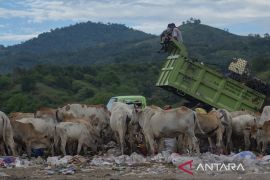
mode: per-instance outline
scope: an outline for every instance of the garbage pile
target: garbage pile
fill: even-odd
[[[25,168],[30,166],[34,164],[34,162],[30,162],[29,160],[20,158],[19,157],[7,156],[2,156],[4,157],[0,157],[0,168],[8,168],[21,167],[25,167]]]
[[[107,166],[113,167],[126,166],[135,167],[144,166],[148,166],[149,168],[143,170],[144,174],[148,171],[155,174],[161,172],[165,171],[169,171],[168,168],[172,169],[177,170],[180,165],[187,162],[192,160],[192,166],[195,170],[198,165],[213,164],[218,165],[239,164],[243,167],[243,171],[229,171],[225,168],[226,169],[219,169],[216,171],[206,173],[210,175],[214,175],[226,173],[261,173],[270,172],[270,155],[262,157],[263,156],[257,156],[250,151],[244,151],[237,154],[225,155],[218,155],[212,154],[208,152],[197,156],[197,155],[192,156],[187,154],[172,153],[169,151],[163,151],[156,155],[151,157],[149,156],[145,157],[141,155],[133,152],[130,156],[126,155],[116,156],[111,155],[103,156],[96,156],[91,160],[90,165],[102,167]],[[205,173],[205,169],[199,170],[195,173]],[[150,169],[150,165],[154,168]],[[174,166],[168,166],[172,164]]]
[[[76,156],[65,156],[61,158],[62,157],[58,156],[48,157],[46,162],[47,166],[45,169],[47,174],[50,175],[58,174],[71,175],[75,174],[78,170],[87,165],[88,160],[84,157],[79,155],[74,155]]]
[[[212,172],[201,170],[203,169],[196,170],[196,167],[201,164],[209,164],[214,163],[218,164],[241,163],[246,171],[239,172],[243,174],[248,173],[263,173],[270,172],[270,155],[266,156],[256,156],[252,151],[244,151],[237,154],[223,155],[217,155],[209,153],[209,152],[198,155],[194,155],[173,153],[170,151],[163,151],[154,156],[144,156],[135,152],[130,155],[119,155],[120,152],[118,148],[114,147],[109,149],[106,153],[90,157],[78,156],[80,155],[72,156],[63,156],[65,157],[58,156],[48,157],[46,160],[40,157],[29,160],[25,158],[15,157],[10,156],[0,157],[0,168],[17,168],[40,167],[42,175],[73,175],[79,172],[84,172],[99,169],[107,169],[112,170],[119,175],[124,176],[135,175],[139,177],[144,175],[165,174],[170,174],[185,173],[178,169],[180,165],[192,160],[192,169],[196,174],[204,173],[211,175],[215,175],[227,173],[240,173],[238,172],[220,170]],[[0,172],[0,176],[8,176],[4,172]]]

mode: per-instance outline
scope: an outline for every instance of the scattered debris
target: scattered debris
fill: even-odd
[[[0,177],[8,177],[9,175],[3,172],[0,172]]]
[[[113,171],[113,173],[108,173],[108,176],[113,176],[114,174],[124,176],[134,175],[140,177],[147,175],[151,175],[183,173],[178,168],[178,166],[189,161],[193,160],[192,162],[193,172],[199,164],[220,163],[220,164],[239,163],[243,164],[245,171],[241,171],[240,174],[258,173],[265,173],[270,172],[270,155],[266,156],[257,156],[248,150],[237,154],[223,155],[216,155],[209,152],[198,155],[194,155],[173,153],[170,150],[162,152],[154,156],[144,156],[135,152],[130,155],[116,155],[107,152],[112,149],[116,150],[115,146],[102,155],[96,155],[93,157],[86,157],[78,155],[72,156],[63,156],[65,157],[58,156],[48,157],[45,161],[42,157],[27,159],[23,159],[18,157],[8,156],[0,157],[0,166],[4,168],[17,168],[39,167],[40,171],[36,174],[44,173],[43,174],[48,176],[61,175],[73,175],[78,172],[82,173],[85,172],[89,173],[98,169],[107,169]],[[203,174],[211,176],[215,176],[226,173],[238,173],[240,172],[216,171],[207,171],[199,170],[194,172],[197,174]],[[0,176],[10,176],[5,172],[0,172]],[[242,174],[239,179],[242,179]]]
[[[249,151],[243,151],[239,153],[234,155],[235,160],[236,159],[240,159],[238,158],[242,159],[240,158],[245,159],[254,159],[252,160],[256,159],[256,156],[253,152]]]
[[[61,156],[54,156],[52,157],[48,157],[47,160],[47,164],[51,166],[67,165],[69,161],[74,157],[70,156],[65,156],[62,158],[59,157]]]

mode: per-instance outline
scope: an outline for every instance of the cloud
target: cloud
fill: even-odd
[[[36,34],[8,34],[0,35],[0,41],[24,41],[38,36],[39,33],[34,33]]]
[[[26,8],[24,10],[0,9],[0,17],[27,17],[34,22],[40,22],[48,20],[84,20],[88,19],[101,20],[122,20],[126,21],[151,20],[157,22],[161,19],[180,19],[185,20],[186,17],[196,16],[206,18],[210,21],[216,22],[225,19],[242,19],[251,18],[270,17],[270,11],[264,11],[270,8],[270,2],[266,0],[241,0],[243,1],[235,0],[191,0],[187,1],[181,0],[132,0],[134,1],[126,0],[99,0],[101,1],[93,0],[34,0],[19,1],[19,3]]]
[[[0,25],[1,23],[1,19],[10,19],[14,18],[25,19],[25,23],[28,26],[38,26],[38,24],[49,24],[53,22],[68,21],[69,23],[88,20],[95,21],[118,23],[125,24],[131,27],[150,33],[159,34],[166,26],[169,22],[174,22],[178,25],[190,17],[200,18],[203,23],[213,26],[221,28],[233,27],[238,24],[244,28],[244,24],[254,23],[258,23],[258,27],[266,31],[270,32],[270,27],[268,22],[270,17],[270,0],[264,0],[192,0],[120,0],[9,0],[9,5],[5,6],[0,5]],[[5,4],[6,1],[0,0],[1,4]],[[45,31],[49,29],[44,29]]]

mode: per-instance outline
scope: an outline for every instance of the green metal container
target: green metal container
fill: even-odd
[[[143,109],[145,108],[147,104],[146,103],[146,98],[144,96],[136,95],[130,95],[128,96],[116,96],[111,98],[107,104],[107,109],[110,110],[111,110],[111,109],[113,102],[120,102],[125,103],[132,106],[135,104],[139,104]]]
[[[245,110],[253,111],[257,111],[261,110],[265,100],[266,96],[230,78],[226,77],[220,73],[202,64],[203,63],[193,62],[188,59],[187,52],[183,44],[177,42],[173,40],[170,46],[170,53],[162,69],[156,86],[161,87],[172,92],[189,97],[195,98],[195,99],[208,105],[210,105],[216,108],[224,108],[230,111]]]

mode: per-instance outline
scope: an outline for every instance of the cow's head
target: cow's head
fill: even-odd
[[[56,119],[58,122],[62,122],[64,118],[63,117],[63,111],[62,113],[61,108],[58,108],[56,111]]]
[[[250,128],[249,126],[250,134],[252,139],[256,139],[257,138],[257,134],[258,128],[255,126],[251,126]]]
[[[142,109],[139,109],[135,108],[132,110],[132,114],[130,124],[133,125],[139,122],[139,120],[141,117],[142,113]]]

